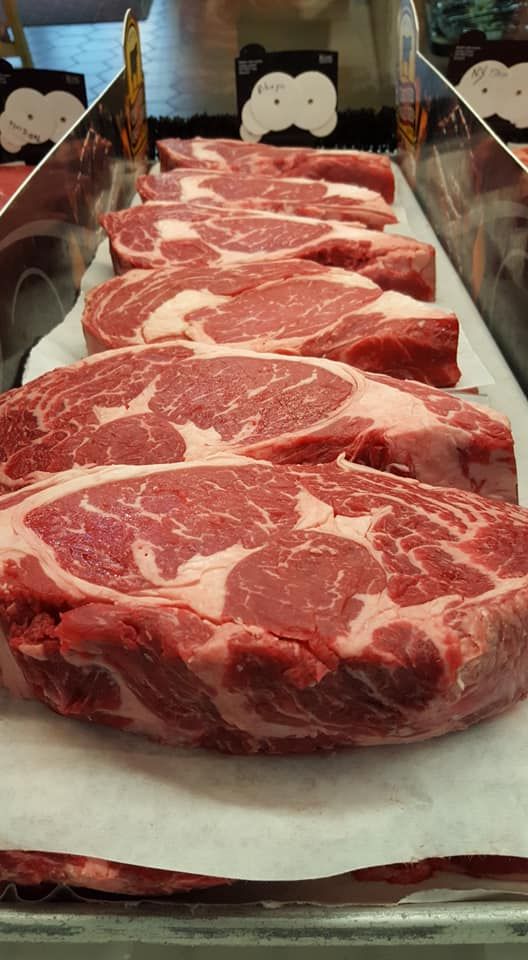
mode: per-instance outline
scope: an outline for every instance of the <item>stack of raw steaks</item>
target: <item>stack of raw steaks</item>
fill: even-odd
[[[415,741],[458,730],[510,707],[528,692],[528,513],[516,505],[516,470],[511,432],[504,416],[445,392],[457,384],[458,319],[435,305],[434,248],[384,228],[395,223],[393,173],[388,157],[365,153],[284,148],[197,139],[160,142],[161,174],[139,177],[142,205],[103,216],[116,276],[88,294],[82,323],[90,357],[5,394],[0,400],[0,602],[4,633],[0,646],[0,680],[13,694],[42,702],[59,713],[146,735],[164,743],[244,753],[292,753]],[[98,875],[100,889],[162,892],[215,882],[178,873],[150,878],[79,858],[10,854],[0,858],[0,878],[85,880]]]

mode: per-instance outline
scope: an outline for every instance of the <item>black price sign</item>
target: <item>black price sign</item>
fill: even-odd
[[[248,142],[264,142],[280,144],[312,144],[330,135],[337,125],[337,94],[338,54],[334,51],[312,51],[308,50],[269,52],[257,44],[243,47],[236,62],[237,97],[241,139]]]
[[[56,71],[29,69],[15,69],[6,61],[0,60],[0,163],[19,161],[32,165],[37,164],[54,144],[58,142],[74,125],[84,112],[87,104],[84,76]]]

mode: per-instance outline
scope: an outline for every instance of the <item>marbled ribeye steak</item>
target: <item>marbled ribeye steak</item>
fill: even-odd
[[[155,201],[103,215],[100,221],[109,235],[111,252],[116,274],[134,268],[150,269],[170,265],[180,265],[192,270],[213,265],[229,267],[238,262],[253,266],[257,261],[294,259],[306,259],[355,271],[371,279],[383,289],[396,290],[429,302],[435,296],[435,251],[431,245],[409,238],[339,222],[252,210],[233,210],[220,205]]]
[[[453,486],[508,500],[516,500],[516,471],[512,437],[506,417],[420,384],[369,374],[326,360],[289,357],[176,341],[163,344],[109,351],[49,373],[0,397],[0,491],[42,479],[49,473],[90,465],[159,463],[203,458],[218,453],[234,453],[277,462],[327,462],[344,453],[350,460],[436,485]]]
[[[89,352],[138,344],[182,338],[200,342],[224,344],[264,352],[324,357],[345,362],[364,370],[414,380],[441,387],[454,386],[461,376],[457,365],[458,321],[453,313],[393,291],[385,291],[361,274],[294,259],[282,261],[259,261],[248,265],[214,266],[193,270],[175,267],[153,270],[133,270],[99,285],[88,293],[82,321]]]
[[[337,184],[300,178],[276,178],[261,176],[239,176],[241,174],[187,169],[179,169],[165,173],[140,176],[137,182],[138,192],[144,201],[152,200],[214,203],[236,209],[257,209],[316,218],[348,221],[362,224],[373,229],[383,230],[384,226],[398,222],[394,212],[378,192],[348,184]]]
[[[297,147],[291,148],[260,144],[250,144],[230,139],[209,139],[197,137],[189,139],[174,138],[158,141],[157,145],[162,169],[164,171],[180,167],[236,173],[246,176],[297,177],[360,185],[379,192],[389,204],[393,201],[395,184],[389,155],[353,150],[334,150]]]
[[[4,497],[0,501],[0,611],[3,624],[0,659],[2,682],[14,693],[41,701],[57,712],[143,734],[166,743],[241,752],[282,753],[408,742],[445,734],[501,712],[528,692],[528,550],[528,510],[449,488],[434,488],[355,465],[277,465],[235,457],[181,465],[100,467],[84,472],[69,472]]]

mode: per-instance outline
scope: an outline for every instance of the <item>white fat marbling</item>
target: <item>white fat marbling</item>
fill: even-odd
[[[173,336],[184,332],[187,326],[185,319],[188,314],[200,309],[215,308],[228,301],[231,298],[214,294],[207,290],[199,290],[192,289],[181,291],[154,310],[149,316],[142,329],[143,339],[148,343],[163,339],[167,335]]]
[[[176,219],[161,219],[157,221],[156,228],[158,233],[164,241],[188,240],[186,239],[199,240],[199,235],[196,230],[190,222]]]

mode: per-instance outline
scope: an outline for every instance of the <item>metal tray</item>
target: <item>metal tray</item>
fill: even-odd
[[[261,905],[229,906],[180,905],[168,907],[147,904],[135,905],[21,905],[0,907],[0,942],[37,942],[42,945],[58,942],[82,943],[139,942],[146,944],[204,946],[301,946],[459,944],[519,943],[528,941],[528,902],[487,902],[424,905],[353,907],[289,906],[272,908]]]

